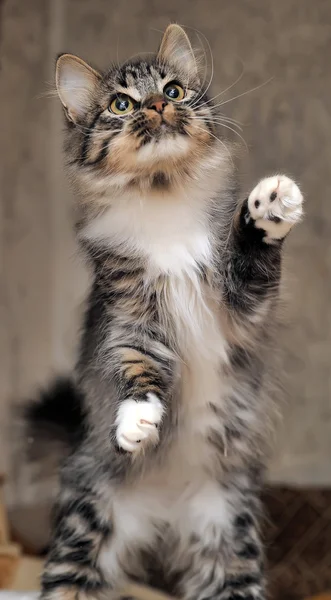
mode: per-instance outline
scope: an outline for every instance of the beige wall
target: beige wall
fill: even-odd
[[[29,392],[37,382],[41,382],[55,369],[69,368],[72,361],[79,312],[77,308],[84,295],[87,280],[85,271],[75,251],[70,222],[69,196],[61,167],[61,115],[57,101],[44,95],[52,84],[54,56],[62,50],[72,51],[103,67],[109,60],[155,49],[159,34],[170,20],[198,29],[206,35],[212,47],[215,72],[213,90],[218,93],[236,80],[244,62],[244,73],[240,82],[219,100],[225,100],[259,85],[273,76],[273,81],[255,91],[224,105],[224,113],[245,123],[244,135],[250,151],[243,161],[243,179],[249,186],[263,175],[277,171],[289,172],[300,182],[307,198],[307,219],[293,234],[287,245],[288,266],[292,274],[290,306],[291,324],[284,332],[281,342],[286,352],[288,404],[271,474],[276,479],[331,483],[331,413],[330,382],[331,328],[330,286],[331,254],[330,236],[331,228],[330,193],[331,189],[331,78],[329,64],[331,52],[331,3],[327,0],[194,0],[123,0],[3,0],[1,54],[3,62],[1,100],[2,132],[2,173],[0,215],[1,347],[0,375],[1,403],[0,419],[4,420],[8,402]]]

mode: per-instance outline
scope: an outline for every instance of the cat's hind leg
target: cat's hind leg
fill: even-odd
[[[173,568],[179,572],[176,595],[186,600],[264,600],[263,562],[261,542],[259,538],[257,518],[259,509],[258,503],[252,492],[246,490],[242,493],[235,487],[225,487],[215,482],[210,482],[202,486],[198,493],[188,502],[179,527],[182,537],[177,550],[173,556]]]
[[[62,485],[62,489],[55,514],[55,520],[49,552],[42,577],[42,589],[41,600],[97,600],[116,598],[128,581],[133,580],[145,582],[147,578],[144,560],[144,551],[155,543],[156,529],[149,519],[148,507],[138,497],[136,510],[130,493],[125,492],[121,486],[112,484],[107,477],[103,478],[100,473],[86,481],[83,474],[78,472],[76,464],[72,464],[68,478]]]
[[[82,492],[76,488],[66,488],[62,492],[56,511],[55,525],[48,555],[42,577],[42,592],[41,599],[46,600],[82,600],[86,598],[100,598],[107,590],[109,586],[99,565],[99,556],[100,550],[106,541],[110,540],[113,534],[111,521],[103,514],[99,500],[93,493]]]

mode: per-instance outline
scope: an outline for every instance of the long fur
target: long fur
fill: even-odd
[[[238,600],[264,597],[263,553],[259,535],[259,493],[271,435],[271,391],[273,386],[268,359],[272,356],[283,238],[301,215],[302,196],[293,182],[284,176],[266,179],[244,200],[240,198],[226,140],[222,139],[213,107],[192,63],[192,51],[185,33],[176,26],[169,27],[157,56],[116,67],[101,75],[79,60],[67,55],[59,58],[57,78],[59,92],[68,121],[66,157],[77,200],[77,237],[91,267],[94,281],[88,302],[75,378],[82,402],[83,433],[62,470],[61,487],[51,547],[43,578],[43,598],[73,598],[77,594],[97,595],[122,586],[129,578],[151,583],[190,600],[213,598]],[[117,116],[109,108],[114,99],[124,93],[130,95],[134,108],[127,116]],[[179,102],[167,101],[165,89],[172,80],[183,87],[185,97]]]

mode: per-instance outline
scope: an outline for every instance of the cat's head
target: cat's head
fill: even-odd
[[[135,181],[139,176],[162,178],[187,172],[196,162],[209,155],[216,142],[211,106],[206,97],[204,86],[200,79],[196,59],[189,40],[183,29],[177,25],[170,25],[165,32],[158,53],[150,58],[126,62],[122,67],[114,66],[102,75],[77,57],[67,54],[61,55],[57,60],[56,79],[57,89],[67,117],[69,138],[68,157],[74,168],[88,173],[99,180],[112,178]]]

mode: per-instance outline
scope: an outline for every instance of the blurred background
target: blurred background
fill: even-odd
[[[137,53],[155,51],[162,32],[171,20],[187,27],[195,46],[200,46],[197,31],[209,41],[214,62],[213,94],[217,94],[235,82],[242,73],[240,81],[219,98],[224,104],[220,110],[244,124],[243,136],[249,148],[241,160],[243,194],[250,190],[259,178],[278,172],[289,174],[300,184],[306,198],[306,218],[285,243],[289,295],[288,324],[280,339],[287,375],[283,426],[277,438],[277,447],[270,470],[270,480],[281,485],[318,486],[319,490],[331,487],[331,214],[329,206],[331,193],[331,82],[330,67],[331,45],[331,0],[121,0],[1,0],[1,106],[2,178],[0,194],[0,308],[1,312],[0,411],[1,424],[5,425],[10,403],[30,394],[37,384],[44,383],[52,373],[70,370],[74,360],[81,307],[88,284],[87,273],[77,253],[72,231],[69,190],[62,169],[62,115],[59,101],[48,92],[53,88],[54,63],[57,53],[65,51],[77,54],[102,69],[111,61],[125,59]],[[0,471],[7,471],[7,446],[2,436],[0,443]],[[324,505],[329,511],[330,498]]]

